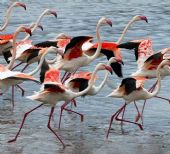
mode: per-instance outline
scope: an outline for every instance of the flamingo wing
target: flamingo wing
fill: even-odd
[[[3,70],[5,71],[0,72],[0,80],[6,79],[7,78],[12,77],[16,75],[20,74],[20,72],[7,70]]]
[[[60,72],[56,69],[49,69],[51,70],[47,70],[45,73],[44,82],[56,82],[60,83]]]
[[[131,49],[129,50],[134,49],[134,53],[136,58],[136,62],[138,59],[138,48],[141,42],[128,42],[120,44],[116,47],[120,48],[129,49]]]
[[[65,92],[65,88],[62,84],[54,83],[45,83],[44,85],[44,89],[51,92],[57,92],[61,93]]]
[[[3,45],[8,43],[10,41],[8,40],[0,40],[0,45]]]
[[[40,78],[40,82],[43,83],[45,78],[45,74],[50,68],[47,62],[45,61],[47,60],[44,60],[42,66],[41,65]]]
[[[58,39],[57,42],[57,47],[60,48],[65,48],[67,45],[68,44],[70,43],[71,39],[72,38],[68,39]]]
[[[132,92],[137,89],[136,86],[136,79],[132,78],[128,77],[130,78],[126,78],[122,80],[120,87],[124,87],[125,89],[125,94],[128,95]]]
[[[4,34],[0,35],[0,40],[9,40],[13,39],[13,36],[15,35],[11,34]]]
[[[57,42],[55,41],[43,41],[45,42],[41,42],[34,45],[35,47],[39,47],[44,48],[52,46],[57,47]]]
[[[146,77],[141,77],[135,76],[137,77],[133,77],[136,81],[136,88],[144,87],[144,84],[147,79]]]
[[[42,49],[38,49],[34,48],[36,49],[32,48],[34,49],[29,49],[24,52],[23,55],[27,57],[27,63],[31,60],[39,55],[39,51]]]
[[[163,59],[163,55],[164,56],[161,52],[157,52],[159,53],[156,53],[152,55],[146,59],[143,66],[141,67],[144,69],[149,70],[156,69],[159,64],[160,64]]]
[[[40,82],[34,77],[30,75],[23,73],[19,73],[21,74],[17,74],[14,76],[9,77],[9,79],[21,80],[26,81],[33,81],[40,84]]]
[[[83,43],[84,43],[89,40],[93,38],[90,36],[78,36],[73,38],[72,38],[70,42],[71,43],[68,43],[65,49],[64,55],[63,58],[67,60],[72,60],[70,59],[81,57],[83,54],[82,47]]]

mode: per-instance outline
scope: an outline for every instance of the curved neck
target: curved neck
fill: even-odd
[[[127,31],[132,24],[132,22],[133,24],[135,20],[133,19],[131,19],[126,26],[123,31],[117,42],[117,44],[120,44],[122,41]]]
[[[73,93],[72,96],[74,98],[81,96],[87,93],[92,87],[94,83],[95,76],[98,70],[97,66],[93,73],[91,78],[88,83],[88,87],[82,91],[80,92],[76,92],[78,93],[75,92],[71,92]]]
[[[6,66],[6,68],[11,69],[12,69],[13,66],[15,61],[16,55],[16,38],[20,31],[20,27],[19,30],[18,28],[14,34],[12,44],[13,47],[12,52],[12,57],[9,64]]]
[[[96,35],[98,42],[98,46],[94,55],[93,56],[89,56],[90,62],[91,62],[99,56],[101,49],[101,40],[99,30],[100,32],[100,24],[97,24],[96,31]]]
[[[50,50],[47,49],[47,51],[45,51],[43,55],[42,55],[39,63],[37,67],[35,68],[37,69],[35,69],[31,72],[28,73],[28,75],[33,75],[39,71],[45,59],[45,57],[49,52],[53,52],[56,53],[57,52],[57,54],[60,52],[56,51],[52,50],[48,49]],[[55,57],[55,59],[56,59],[56,58]]]
[[[158,67],[156,72],[157,76],[157,80],[156,84],[155,82],[156,86],[153,92],[151,93],[149,93],[149,97],[147,98],[151,98],[157,95],[160,90],[161,84],[161,80],[160,71],[161,66],[162,67],[161,63]]]
[[[35,24],[31,30],[32,33],[35,31],[39,24],[42,19],[46,13],[46,9],[38,18],[36,22],[35,23]],[[23,40],[23,41],[27,40],[30,36],[31,35],[27,35]]]
[[[3,31],[7,26],[9,22],[10,14],[11,16],[12,9],[14,6],[14,4],[10,6],[7,11],[5,16],[5,20],[3,26],[0,27],[0,31]]]
[[[94,84],[94,87],[97,94],[104,86],[107,80],[109,73],[106,69],[106,71],[105,76],[103,80],[99,86],[95,86]]]

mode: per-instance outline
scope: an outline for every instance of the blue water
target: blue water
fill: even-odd
[[[17,131],[25,112],[35,107],[37,103],[20,96],[20,92],[17,88],[15,99],[16,105],[14,111],[11,110],[11,104],[9,100],[5,100],[11,98],[11,91],[1,97],[0,102],[0,153],[11,154],[30,154],[34,153],[39,154],[54,154],[58,153],[79,154],[122,154],[126,153],[135,154],[170,154],[170,105],[166,102],[162,100],[154,98],[148,101],[144,116],[144,131],[140,131],[136,126],[125,124],[124,129],[126,135],[121,134],[120,126],[116,124],[112,124],[113,131],[111,132],[108,140],[104,139],[108,128],[108,124],[111,116],[123,103],[121,99],[104,98],[112,91],[106,85],[103,90],[96,96],[76,99],[78,100],[78,106],[75,110],[84,114],[85,118],[81,124],[79,117],[64,112],[61,131],[54,127],[55,131],[61,135],[65,143],[72,145],[64,149],[56,138],[46,127],[50,108],[44,106],[30,115],[27,120],[21,134],[16,142],[10,144],[6,142],[13,137]],[[133,16],[139,14],[147,16],[149,22],[148,24],[142,21],[136,22],[129,30],[123,41],[124,42],[136,39],[151,38],[154,44],[152,48],[156,51],[169,46],[170,40],[169,36],[170,28],[170,1],[164,0],[160,1],[156,0],[139,0],[134,1],[132,0],[100,0],[87,1],[77,0],[48,0],[44,1],[38,0],[22,0],[27,6],[27,12],[20,8],[15,9],[10,21],[8,28],[3,33],[9,33],[14,31],[20,24],[29,24],[35,21],[38,16],[44,9],[51,8],[57,11],[58,18],[50,17],[45,17],[42,22],[45,31],[37,30],[31,38],[35,43],[53,38],[58,34],[63,32],[71,36],[84,35],[91,35],[95,36],[95,30],[98,19],[103,16],[110,18],[113,22],[113,27],[104,27],[101,32],[102,40],[109,41],[116,41],[127,23]],[[125,65],[123,69],[124,78],[136,70],[135,58],[132,51],[122,50]],[[25,96],[30,95],[39,90],[40,86],[26,81],[23,85],[26,91]],[[170,80],[167,76],[162,82],[162,87],[159,95],[169,98],[169,93]],[[0,0],[0,26],[3,20],[4,13],[11,1],[7,0]],[[134,106],[130,104],[127,109],[126,114],[127,119],[133,120],[136,113]],[[56,125],[59,115],[59,108],[62,103],[58,103],[56,109],[54,119],[52,126]],[[87,67],[82,70],[92,70],[99,61],[105,62],[104,58],[97,60]],[[118,85],[120,81],[116,78],[109,78]],[[149,81],[146,86],[148,87],[155,81]],[[29,71],[36,67],[33,65],[27,70]],[[100,73],[99,83],[104,75]],[[5,62],[1,58],[1,63]],[[142,102],[139,105],[141,108]]]

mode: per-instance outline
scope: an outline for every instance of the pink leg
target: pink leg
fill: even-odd
[[[125,112],[126,107],[123,109],[122,118],[123,120]],[[123,125],[123,121],[121,121],[121,128]]]
[[[158,96],[154,96],[154,97],[162,99],[168,101],[170,104],[170,99],[165,98]]]
[[[123,108],[121,108],[120,113],[119,111],[115,118],[115,120],[120,121],[121,121],[134,124],[137,125],[138,125],[138,126],[142,131],[143,129],[143,128],[141,124],[127,120],[121,119],[118,118],[119,114],[123,111]],[[124,104],[124,109],[126,107]]]
[[[21,86],[17,85],[16,85],[21,91],[22,92],[21,95],[24,96],[25,91]]]
[[[27,111],[24,115],[24,117],[20,126],[19,130],[16,135],[14,139],[8,141],[8,143],[15,142],[17,140],[18,136],[19,135],[22,128],[25,122],[26,118],[29,114],[43,105],[44,104],[41,104],[39,105],[28,112]]]
[[[106,138],[108,138],[111,128],[112,123],[115,117],[120,111],[126,107],[126,104],[124,104],[117,112],[116,110],[116,114],[115,112],[111,117],[108,131],[107,132]]]
[[[81,117],[81,121],[82,123],[84,119],[84,115],[75,111],[74,111],[70,109],[64,108],[64,110],[74,113],[80,116]]]
[[[68,102],[66,102],[61,106],[60,115],[58,128],[60,129],[61,123],[61,119],[64,108],[70,103]]]
[[[25,67],[20,71],[23,72],[24,72],[24,71],[29,65],[30,64],[26,64]]]
[[[14,69],[24,63],[22,62],[21,62],[15,66],[11,69],[11,71],[14,70]]]
[[[47,126],[51,131],[58,139],[62,144],[64,148],[65,146],[65,145],[63,141],[62,140],[51,127],[50,125],[51,119],[52,116],[54,111],[54,107],[51,107],[51,111],[49,116],[48,125]]]
[[[14,86],[12,86],[12,102],[13,110],[15,105],[14,102]]]
[[[77,104],[75,99],[73,99],[71,100],[75,107],[77,107]]]
[[[134,104],[137,111],[137,115],[138,114],[135,119],[135,122],[138,122],[141,117],[141,121],[142,120],[140,112],[136,103],[136,101],[134,101]]]
[[[66,77],[68,76],[69,72],[65,72],[62,78],[61,79],[62,84],[64,82]]]

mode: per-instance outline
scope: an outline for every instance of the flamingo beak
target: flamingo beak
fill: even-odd
[[[112,21],[110,19],[106,19],[108,20],[106,21],[108,25],[110,25],[112,28]]]
[[[124,61],[123,63],[122,59],[116,59],[116,60],[119,64],[124,65]]]
[[[25,32],[29,34],[31,37],[32,35],[31,29],[27,28],[24,28]]]
[[[113,73],[112,67],[106,65],[105,67],[106,71],[107,69],[112,75]]]
[[[52,13],[57,19],[57,15],[56,11],[50,11],[51,15]]]
[[[43,32],[43,26],[41,25],[36,26],[41,29]]]
[[[18,2],[17,5],[17,6],[21,6],[22,7],[26,10],[26,5],[23,3]]]
[[[140,19],[143,20],[145,20],[148,24],[148,20],[146,16],[140,16]]]

